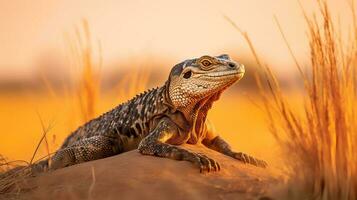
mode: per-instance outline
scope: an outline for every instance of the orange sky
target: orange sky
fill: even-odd
[[[247,46],[240,36],[222,16],[226,15],[233,19],[241,28],[249,33],[260,53],[266,61],[281,69],[285,69],[292,62],[273,19],[274,14],[278,17],[292,46],[301,60],[307,56],[304,23],[297,0],[211,0],[207,1],[193,0],[179,0],[175,1],[159,0],[146,1],[142,0],[108,0],[104,1],[84,0],[34,0],[30,1],[22,0],[0,1],[0,78],[12,76],[18,77],[31,74],[39,59],[50,54],[61,60],[63,56],[64,43],[63,32],[73,31],[74,25],[78,24],[82,18],[88,19],[93,34],[101,40],[105,67],[110,63],[127,59],[140,59],[141,55],[165,56],[176,62],[180,60],[205,54],[219,54],[232,49],[236,50],[236,56],[244,56],[248,54]],[[343,16],[348,14],[348,0],[331,0],[332,8]],[[301,0],[302,4],[310,11],[313,6],[313,0]],[[343,19],[341,23],[348,24]]]

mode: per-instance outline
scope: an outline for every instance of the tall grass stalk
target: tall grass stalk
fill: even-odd
[[[296,63],[297,67],[301,74],[301,79],[305,90],[302,104],[303,110],[290,106],[272,70],[260,60],[248,35],[238,29],[246,39],[258,63],[265,71],[264,79],[257,79],[265,110],[270,123],[271,132],[275,137],[283,152],[286,167],[289,177],[287,184],[288,190],[284,197],[288,199],[301,199],[352,200],[357,199],[357,89],[357,41],[356,10],[351,0],[353,28],[349,38],[343,38],[341,29],[337,29],[332,19],[331,14],[325,1],[318,1],[320,11],[311,17],[304,13],[308,28],[310,55],[310,65],[303,70],[287,42],[287,46]],[[283,38],[287,41],[284,33]],[[230,21],[236,28],[234,23]]]
[[[74,36],[66,35],[67,40],[68,44],[70,50],[71,64],[74,69],[79,70],[79,73],[74,74],[80,78],[76,77],[74,78],[78,81],[73,84],[76,89],[72,92],[77,98],[78,104],[80,111],[82,122],[85,122],[95,117],[97,113],[99,97],[101,88],[100,83],[100,71],[102,67],[102,55],[100,42],[98,41],[97,49],[98,53],[94,51],[94,47],[88,22],[87,20],[83,19],[80,27],[75,27],[75,32]],[[95,55],[99,56],[95,59]]]

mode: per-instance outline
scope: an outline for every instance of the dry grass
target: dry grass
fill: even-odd
[[[51,125],[46,127],[39,113],[38,115],[42,129],[42,136],[35,149],[31,158],[29,162],[22,160],[18,160],[8,161],[4,156],[0,155],[0,195],[4,195],[8,198],[15,198],[21,193],[23,189],[23,185],[26,179],[32,175],[33,175],[32,170],[32,166],[36,164],[43,159],[49,159],[51,155],[49,149],[49,145],[47,141],[47,133],[51,130]],[[46,156],[40,159],[35,161],[34,159],[40,147],[43,142],[45,142],[45,147],[47,152]]]
[[[29,169],[27,168],[22,168],[15,171],[12,171],[12,173],[7,173],[1,176],[3,176],[4,177],[0,177],[0,198],[9,199],[16,199],[24,189],[21,186],[28,177],[31,176],[31,171],[26,169]]]
[[[326,2],[318,0],[320,12],[311,17],[305,13],[305,17],[308,27],[311,64],[304,71],[295,57],[288,43],[287,44],[290,52],[293,57],[300,72],[305,91],[305,98],[302,103],[303,109],[299,110],[290,105],[273,73],[269,67],[261,62],[254,49],[252,43],[247,34],[242,32],[259,64],[265,71],[265,80],[257,79],[261,89],[261,95],[264,100],[264,107],[270,123],[271,132],[275,137],[285,156],[286,169],[289,174],[289,179],[282,198],[291,199],[311,199],[352,200],[357,198],[357,118],[356,114],[357,108],[357,78],[357,31],[355,9],[352,1],[353,30],[350,34],[351,38],[343,39],[341,30],[337,31]],[[269,87],[264,87],[266,82]]]
[[[65,34],[68,43],[70,60],[72,66],[70,67],[78,73],[74,73],[75,76],[79,75],[80,78],[74,78],[74,90],[70,92],[74,95],[78,97],[73,100],[79,105],[82,122],[85,122],[95,117],[97,113],[100,90],[101,87],[100,82],[100,71],[102,67],[102,61],[101,46],[99,40],[97,43],[96,48],[95,48],[89,27],[88,21],[83,18],[81,26],[75,28],[75,34],[71,36],[71,34]],[[97,52],[93,51],[98,48]],[[95,56],[99,57],[95,60]]]

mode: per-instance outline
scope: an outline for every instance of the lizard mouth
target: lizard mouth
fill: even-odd
[[[240,75],[245,73],[242,71],[223,71],[221,72],[217,72],[206,74],[203,76],[214,77],[222,77],[236,75]]]
[[[200,77],[210,79],[214,78],[216,79],[232,77],[232,78],[234,77],[238,79],[242,78],[244,74],[244,71],[232,70],[228,70],[230,71],[222,71],[214,72],[203,74],[202,73]]]

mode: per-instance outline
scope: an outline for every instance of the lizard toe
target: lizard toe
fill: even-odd
[[[204,171],[204,166],[201,161],[200,157],[196,155],[194,155],[193,164],[199,168],[200,169],[200,173],[203,173]]]
[[[200,158],[202,169],[204,170],[201,170],[202,173],[205,172],[218,171],[220,168],[218,163],[214,160],[210,158],[203,154],[198,154],[196,155]]]
[[[267,168],[268,166],[267,162],[266,162],[263,160],[258,160],[259,164],[258,166],[263,168]]]
[[[212,167],[209,159],[206,157],[202,155],[199,155],[201,163],[203,167],[204,171],[210,172],[212,169]]]
[[[220,166],[218,162],[213,159],[206,156],[206,155],[202,155],[205,156],[210,162],[210,164],[213,170],[215,171],[219,171],[220,170]]]
[[[241,152],[237,153],[235,153],[234,156],[234,158],[244,163],[245,165],[247,163],[247,159],[245,154]]]
[[[250,164],[258,167],[266,168],[268,165],[265,161],[258,159],[257,159],[253,157],[248,155],[241,152],[237,153],[235,153],[233,157],[238,160],[246,164]]]

